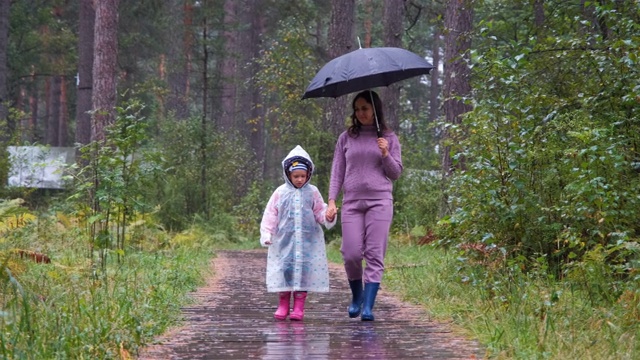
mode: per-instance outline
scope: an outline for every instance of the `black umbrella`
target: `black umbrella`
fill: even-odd
[[[315,76],[306,90],[302,98],[337,97],[347,94],[382,86],[387,86],[393,83],[417,76],[428,74],[433,67],[428,61],[416,54],[405,49],[392,47],[380,47],[378,48],[361,48],[333,59],[322,67]],[[379,127],[376,114],[374,114],[378,131]]]

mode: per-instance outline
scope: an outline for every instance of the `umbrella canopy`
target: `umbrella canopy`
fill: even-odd
[[[361,48],[333,59],[321,68],[309,85],[302,98],[336,97],[355,92],[389,85],[396,82],[420,75],[428,74],[433,67],[428,61],[416,54],[405,49],[392,47],[380,47],[378,48]]]

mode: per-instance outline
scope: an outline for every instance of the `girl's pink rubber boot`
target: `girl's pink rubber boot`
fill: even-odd
[[[279,295],[279,304],[277,309],[275,313],[274,314],[274,318],[278,320],[285,320],[286,318],[289,314],[290,304],[291,292],[280,292]]]
[[[300,292],[296,291],[294,294],[294,303],[293,310],[290,315],[290,320],[296,320],[300,321],[303,320],[304,314],[305,301],[307,296],[307,292]]]

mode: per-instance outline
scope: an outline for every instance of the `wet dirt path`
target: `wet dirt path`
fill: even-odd
[[[331,264],[331,287],[329,293],[309,293],[306,304],[304,322],[274,321],[273,314],[277,305],[277,294],[265,292],[264,278],[266,259],[266,250],[246,251],[221,251],[214,261],[214,277],[194,294],[199,302],[183,309],[184,321],[183,326],[173,329],[157,339],[156,343],[141,352],[139,359],[149,360],[172,359],[183,360],[208,359],[328,359],[481,359],[484,353],[477,343],[458,337],[449,330],[446,325],[432,322],[424,310],[400,301],[380,287],[374,310],[375,322],[365,322],[347,317],[346,309],[350,300],[350,292],[341,266]]]

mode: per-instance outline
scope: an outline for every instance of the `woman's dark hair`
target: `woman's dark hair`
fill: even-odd
[[[352,123],[348,130],[348,132],[351,136],[356,137],[359,135],[359,132],[362,125],[357,119],[355,109],[355,104],[357,100],[361,98],[365,100],[369,104],[373,104],[374,111],[374,116],[377,116],[379,127],[381,132],[385,132],[388,128],[385,122],[382,108],[382,104],[379,95],[374,91],[370,90],[366,90],[357,94],[354,98],[352,102],[352,110],[351,121]]]

